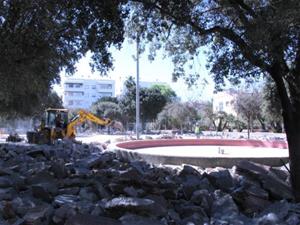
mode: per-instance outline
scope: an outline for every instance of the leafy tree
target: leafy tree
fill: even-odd
[[[127,117],[126,118],[124,125],[125,123],[127,128],[129,122],[134,122],[135,120],[136,101],[135,82],[133,78],[134,77],[130,77],[125,81],[124,85],[126,89],[125,88],[125,93],[120,97],[119,101],[119,105],[121,109],[123,115]]]
[[[93,52],[93,68],[97,69],[104,74],[112,65],[111,55],[107,49],[112,45],[119,47],[123,41],[123,18],[126,13],[119,5],[123,2],[118,0],[99,1],[93,0],[89,1],[69,0],[62,1],[58,0],[49,1],[45,0],[28,0],[24,1],[4,0],[0,2],[0,62],[0,102],[1,108],[0,113],[5,114],[9,114],[12,112],[17,112],[24,115],[28,115],[32,113],[36,107],[42,103],[44,98],[48,95],[51,85],[59,81],[59,74],[63,69],[68,73],[74,72],[74,64],[88,51]]]
[[[276,89],[275,84],[271,79],[267,80],[263,89],[263,96],[264,100],[263,107],[263,114],[266,120],[266,123],[276,132],[282,132],[283,128],[282,126],[283,122],[282,115],[282,109],[280,101],[278,94],[278,92]]]
[[[208,119],[210,124],[209,126],[210,128],[212,124],[212,126],[215,131],[223,131],[228,125],[229,121],[232,121],[232,117],[226,113],[222,111],[217,112],[213,112],[213,106],[212,102],[207,102],[207,103],[203,105],[203,117]]]
[[[48,108],[63,108],[63,102],[62,100],[55,91],[51,91],[45,98],[41,106],[41,107],[45,109]]]
[[[145,129],[145,124],[146,122],[150,122],[156,119],[157,115],[163,108],[166,105],[167,101],[166,97],[162,94],[160,89],[155,87],[153,88],[142,88],[140,91],[140,99],[141,107],[140,105],[141,111],[141,120],[143,129]]]
[[[152,121],[156,118],[158,113],[163,109],[167,102],[166,96],[162,94],[161,89],[154,86],[150,88],[140,88],[140,116],[143,129],[146,122]],[[125,81],[126,92],[120,99],[120,106],[124,113],[129,116],[130,121],[135,122],[136,98],[136,84],[133,78],[129,76],[129,79]]]
[[[164,108],[159,114],[158,112],[156,123],[158,126],[160,131],[160,129],[165,129],[165,130],[173,128],[171,127],[171,123],[168,112],[166,109],[166,107],[164,107]]]
[[[154,85],[153,86],[149,88],[152,89],[159,89],[161,94],[165,97],[166,101],[169,103],[176,101],[177,101],[178,98],[175,92],[169,85],[160,84],[156,84]]]
[[[250,92],[240,91],[237,95],[234,107],[238,114],[239,114],[246,119],[247,123],[248,133],[248,138],[250,138],[250,133],[253,129],[253,124],[254,120],[258,118],[260,116],[261,112],[261,106],[263,101],[261,95],[258,91],[254,90],[256,91]]]
[[[162,125],[168,123],[173,127],[171,128],[176,128],[180,130],[182,134],[185,127],[186,128],[190,127],[194,120],[194,118],[197,118],[197,112],[194,107],[192,107],[187,103],[173,102],[175,103],[170,103],[166,105],[162,111],[158,115],[158,119],[159,121]]]
[[[282,106],[282,112],[289,148],[291,179],[296,201],[300,201],[300,178],[299,174],[300,168],[300,131],[300,75],[300,0],[268,0],[264,1],[230,0],[193,1],[187,0],[136,0],[131,2],[136,3],[135,11],[130,14],[132,18],[130,22],[131,28],[138,27],[139,38],[151,43],[153,49],[165,48],[175,64],[174,77],[184,76],[184,65],[201,51],[201,46],[206,46],[209,58],[208,66],[218,87],[222,85],[226,78],[233,83],[239,83],[240,79],[254,80],[262,76],[269,76],[275,83]],[[194,76],[189,80],[193,81]]]
[[[118,104],[119,102],[117,97],[105,96],[103,97],[102,97],[96,102],[112,102]]]
[[[109,118],[113,120],[122,120],[122,114],[119,105],[113,102],[104,101],[102,101],[94,103],[91,107],[91,112],[95,114],[97,116],[103,118]]]

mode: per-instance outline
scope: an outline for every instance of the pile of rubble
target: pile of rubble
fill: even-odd
[[[91,145],[67,143],[62,142],[52,146],[35,146],[11,144],[0,144],[0,224],[29,225],[152,225],[243,224],[282,224],[295,225],[300,223],[300,204],[293,203],[292,193],[289,185],[287,172],[272,168],[244,161],[231,169],[217,168],[206,169],[193,167],[186,165],[174,168],[162,166],[153,166],[140,161],[126,162],[119,160],[113,152],[104,151],[101,147]]]

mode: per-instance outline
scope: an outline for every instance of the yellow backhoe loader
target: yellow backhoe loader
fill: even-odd
[[[111,126],[118,129],[122,130],[122,125],[118,122],[113,121],[110,119],[97,117],[91,113],[87,112],[83,110],[79,110],[78,114],[74,118],[69,121],[68,116],[68,109],[56,109],[50,108],[45,110],[45,114],[38,129],[35,131],[31,131],[27,132],[27,137],[28,143],[43,144],[49,144],[53,143],[56,139],[75,139],[76,133],[76,126],[85,122],[90,121],[103,126]]]

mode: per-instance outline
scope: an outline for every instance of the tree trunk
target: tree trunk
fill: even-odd
[[[248,139],[250,139],[250,122],[251,124],[250,119],[251,121],[250,116],[247,121],[249,121],[247,123],[247,127]]]
[[[298,124],[299,125],[294,125],[295,129],[296,130],[292,131],[286,130],[287,139],[289,147],[290,170],[291,172],[291,181],[295,198],[297,202],[300,202],[300,125]]]
[[[300,202],[300,116],[299,118],[300,110],[300,92],[299,94],[300,81],[297,75],[298,74],[294,74],[295,79],[285,85],[283,78],[285,73],[281,72],[279,68],[275,66],[270,73],[274,80],[276,84],[280,99],[281,99],[283,120],[284,122],[284,128],[286,133],[289,150],[289,154],[291,178],[291,182],[293,190],[294,195],[296,202]]]

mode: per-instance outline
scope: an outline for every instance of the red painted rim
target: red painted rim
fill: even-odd
[[[159,139],[157,140],[145,140],[131,141],[119,143],[115,146],[125,149],[130,149],[130,150],[142,148],[160,147],[167,146],[191,146],[195,145],[204,146],[209,146],[213,145],[222,146],[243,146],[256,147],[275,148],[288,149],[288,144],[284,141],[273,141],[251,140],[242,140],[220,139]]]

